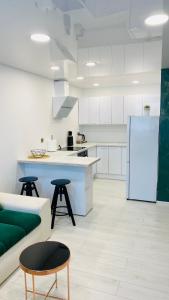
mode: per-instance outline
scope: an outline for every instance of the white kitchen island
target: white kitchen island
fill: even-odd
[[[100,158],[86,157],[82,157],[72,156],[72,154],[75,155],[75,153],[68,154],[67,151],[63,152],[58,151],[54,154],[50,155],[50,157],[46,158],[37,159],[23,158],[18,159],[18,178],[24,176],[37,176],[38,180],[36,183],[40,196],[43,197],[52,199],[54,190],[54,186],[50,182],[54,179],[61,179],[63,178],[71,180],[71,184],[67,185],[67,187],[72,207],[74,214],[85,216],[93,207],[93,182],[92,167]],[[17,188],[20,189],[21,185]]]

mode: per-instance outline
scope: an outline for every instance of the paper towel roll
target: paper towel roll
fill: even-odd
[[[57,147],[57,144],[55,139],[51,139],[47,141],[47,151],[51,152],[56,151]]]

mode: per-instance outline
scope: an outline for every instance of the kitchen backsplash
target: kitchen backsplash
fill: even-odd
[[[127,126],[125,125],[109,125],[105,126],[92,125],[88,126],[86,125],[82,125],[84,126],[80,126],[80,132],[84,134],[85,134],[86,140],[89,142],[127,142]]]

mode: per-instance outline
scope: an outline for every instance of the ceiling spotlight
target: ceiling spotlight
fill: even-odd
[[[155,15],[149,16],[149,17],[145,19],[145,24],[151,26],[155,26],[162,25],[166,23],[168,21],[169,17],[167,14],[157,14],[159,15]]]
[[[84,77],[83,76],[79,76],[75,79],[80,80],[84,80]]]
[[[54,66],[51,66],[51,70],[53,71],[57,71],[60,70],[60,67],[56,65],[52,65]]]
[[[139,84],[139,81],[137,80],[133,80],[132,83],[135,84]]]
[[[34,34],[33,34],[30,36],[31,40],[37,42],[42,43],[46,43],[50,41],[50,37],[48,35],[40,33],[36,33]]]
[[[92,61],[88,61],[86,64],[87,67],[92,67],[96,66],[96,62]]]
[[[100,86],[100,84],[98,83],[94,83],[93,86],[96,87]]]

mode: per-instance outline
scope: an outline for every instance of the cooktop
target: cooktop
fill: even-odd
[[[87,148],[85,147],[81,147],[67,146],[69,147],[64,147],[58,150],[63,151],[77,151]]]

